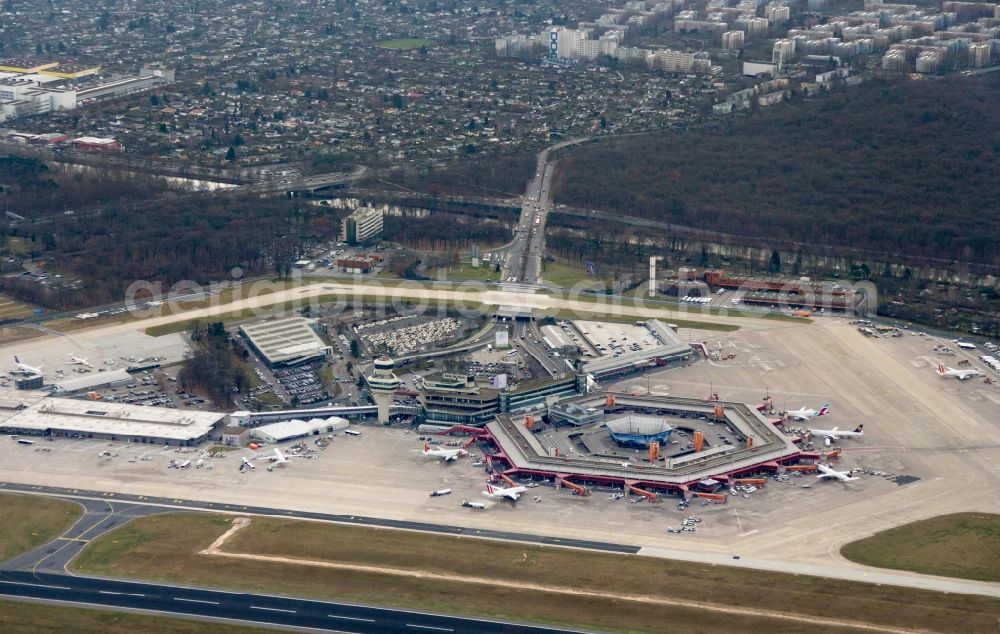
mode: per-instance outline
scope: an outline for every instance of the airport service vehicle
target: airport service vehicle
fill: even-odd
[[[485,504],[477,502],[463,501],[462,506],[464,507],[482,510],[485,510],[486,506]]]
[[[347,435],[352,436],[362,436],[361,432],[353,430],[347,429],[343,432]]]
[[[456,460],[460,457],[468,455],[467,451],[463,449],[446,449],[438,447],[433,447],[428,443],[425,442],[422,453],[423,456],[428,457],[441,458],[445,460],[446,462]]]
[[[481,492],[487,497],[497,499],[508,499],[514,502],[516,502],[527,489],[523,486],[517,486],[505,488],[495,486],[491,484],[487,484],[486,491]]]
[[[191,461],[189,460],[185,460],[183,461],[177,465],[177,468],[181,469],[185,469],[189,467],[191,463]]]
[[[255,465],[251,462],[245,457],[240,458],[242,461],[240,466],[240,470],[248,469],[251,471],[255,471]]]
[[[17,443],[23,445],[32,445],[36,443],[32,440],[24,439],[19,439],[18,438]]]
[[[826,465],[818,464],[817,469],[821,472],[815,477],[818,479],[829,479],[827,478],[836,479],[845,482],[854,481],[859,479],[851,475],[852,471],[842,472],[837,471]]]
[[[807,408],[804,404],[800,410],[790,410],[785,414],[790,418],[800,421],[807,421],[814,417],[817,417],[825,415],[829,413],[829,403],[824,403],[822,407],[818,409]]]
[[[15,374],[28,376],[39,375],[43,374],[41,369],[43,366],[34,367],[24,363],[22,363],[16,354],[14,357],[14,366],[9,370],[10,374]]]
[[[829,430],[815,429],[810,429],[809,432],[811,435],[822,436],[824,439],[824,444],[828,446],[839,439],[847,437],[859,437],[863,436],[863,424],[857,426],[853,431],[843,430],[839,430],[839,426]]]
[[[973,377],[984,376],[983,372],[977,369],[956,369],[938,364],[937,373],[943,378],[956,378],[960,380],[966,380]]]
[[[453,491],[450,489],[442,489],[440,490],[432,491],[430,494],[431,497],[435,497],[447,495]]]

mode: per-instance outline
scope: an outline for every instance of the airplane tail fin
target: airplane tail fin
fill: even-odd
[[[819,410],[817,415],[821,416],[829,413],[829,403],[824,403],[822,407]]]
[[[487,483],[489,484],[486,485],[487,493],[491,494],[491,495],[495,493],[495,489],[492,484]]]
[[[427,444],[425,441],[423,449],[426,452],[430,450],[430,446],[428,442]]]
[[[863,433],[863,424],[859,424],[854,431],[854,432],[859,433]]]
[[[938,374],[942,375],[946,372],[945,371],[943,364],[939,364],[937,370]]]
[[[14,355],[15,364],[16,363],[21,363],[19,359],[18,355]]]

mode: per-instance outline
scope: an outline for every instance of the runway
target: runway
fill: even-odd
[[[265,507],[215,503],[173,498],[168,498],[13,483],[0,481],[0,491],[7,491],[58,496],[82,502],[95,501],[122,506],[149,507],[140,514],[178,510],[237,513],[305,520],[314,520],[368,526],[419,531],[459,536],[468,536],[533,544],[565,547],[624,554],[637,554],[641,548],[637,546],[596,541],[561,538],[526,533],[467,528],[450,525],[398,520],[352,515],[343,515],[289,510]]]
[[[549,634],[575,631],[563,629],[357,605],[309,600],[270,595],[242,593],[157,584],[129,582],[108,579],[44,573],[0,571],[0,596],[28,598],[118,609],[129,609],[150,611],[159,614],[231,620],[248,625],[256,624],[364,634],[398,633],[415,634],[435,632],[448,633]]]

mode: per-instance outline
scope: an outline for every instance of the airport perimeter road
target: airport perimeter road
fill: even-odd
[[[417,634],[430,632],[484,634],[549,634],[573,631],[562,629],[338,603],[299,599],[279,596],[244,593],[88,577],[20,572],[0,572],[0,596],[37,599],[123,609],[146,610],[161,614],[229,620],[249,625],[254,624],[367,634],[398,633]]]
[[[639,547],[605,542],[550,537],[525,533],[467,528],[442,524],[387,519],[354,515],[341,515],[242,505],[214,503],[172,498],[165,498],[128,494],[0,482],[0,491],[8,491],[55,496],[74,500],[85,504],[95,501],[106,504],[113,503],[122,517],[128,515],[123,508],[127,506],[141,507],[133,516],[149,514],[153,512],[173,511],[204,511],[313,520],[397,529],[413,530],[459,536],[469,536],[534,544],[566,547],[626,554],[639,553]]]

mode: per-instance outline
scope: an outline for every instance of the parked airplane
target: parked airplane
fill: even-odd
[[[66,356],[70,357],[70,360],[66,362],[71,365],[81,365],[85,366],[89,368],[93,368],[93,365],[89,362],[87,358],[82,358],[77,356],[73,354],[69,354]]]
[[[960,380],[966,380],[973,377],[980,376],[985,376],[984,372],[977,369],[956,369],[939,364],[937,372],[942,378],[956,378]]]
[[[446,449],[437,447],[433,447],[427,443],[425,443],[422,453],[423,456],[428,457],[442,458],[446,461],[452,461],[469,454],[465,449]]]
[[[20,362],[19,357],[15,354],[14,359],[15,364],[10,371],[11,374],[17,374],[29,376],[36,375],[42,375],[41,366],[35,367]]]
[[[795,420],[803,421],[810,420],[811,418],[825,415],[829,413],[829,404],[825,402],[820,409],[812,409],[805,406],[798,410],[790,410],[786,412],[787,416]]]
[[[824,443],[828,446],[835,442],[840,438],[849,437],[859,437],[863,435],[863,424],[857,426],[853,431],[839,430],[839,426],[829,430],[813,429],[808,430],[811,435],[820,436],[824,437]]]
[[[249,461],[246,457],[242,457],[242,463],[240,467],[241,470],[247,468],[252,471],[256,470],[255,469],[255,465]]]
[[[345,429],[344,432],[346,435],[355,436],[362,436],[361,432],[349,429]]]
[[[510,500],[516,502],[523,493],[526,492],[526,487],[522,486],[517,486],[506,488],[497,487],[487,483],[486,491],[481,492],[486,496],[490,498],[501,499],[505,498]]]
[[[291,462],[278,448],[274,448],[273,456],[268,457],[272,464],[267,467],[268,471],[270,471],[276,467],[282,466]]]
[[[817,475],[817,479],[835,478],[843,482],[854,481],[860,479],[851,476],[852,471],[842,472],[837,471],[826,465],[818,464],[817,468],[821,473]]]

